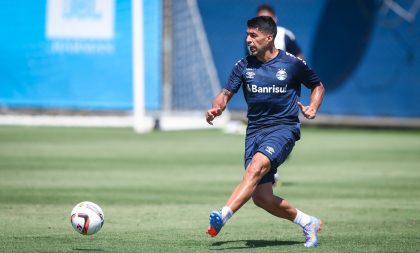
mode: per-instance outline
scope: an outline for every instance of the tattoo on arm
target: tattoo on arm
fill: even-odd
[[[224,95],[229,96],[231,95],[231,92],[226,89],[223,89],[222,92]]]

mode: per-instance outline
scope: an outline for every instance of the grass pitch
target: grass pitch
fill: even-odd
[[[301,141],[297,142],[291,156],[279,170],[282,185],[274,190],[302,211],[322,218],[325,224],[320,234],[320,247],[313,249],[304,249],[302,231],[290,222],[273,217],[249,202],[233,217],[216,238],[209,238],[205,233],[208,223],[208,215],[211,210],[221,207],[243,175],[243,136],[224,134],[218,131],[158,132],[138,136],[128,129],[42,128],[0,127],[0,252],[301,252],[305,251],[322,252],[420,252],[420,131],[325,129],[303,128]],[[84,200],[93,201],[101,206],[105,214],[105,224],[100,232],[91,236],[83,236],[75,232],[70,225],[70,212],[74,205]]]

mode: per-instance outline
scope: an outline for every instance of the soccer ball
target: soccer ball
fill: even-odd
[[[71,223],[74,229],[79,233],[83,235],[91,235],[96,233],[102,228],[104,221],[104,215],[102,209],[96,204],[92,202],[87,201],[83,201],[74,207],[71,212]]]

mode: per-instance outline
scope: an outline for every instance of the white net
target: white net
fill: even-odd
[[[164,38],[164,40],[170,39],[171,45],[170,56],[165,58],[169,61],[170,67],[170,81],[166,80],[168,84],[166,87],[166,95],[163,102],[165,110],[174,111],[202,111],[208,109],[214,96],[221,90],[220,85],[208,43],[206,35],[196,1],[197,0],[175,0],[170,2],[169,6],[170,10],[170,38]]]

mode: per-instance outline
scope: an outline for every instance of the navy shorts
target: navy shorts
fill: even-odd
[[[281,126],[276,126],[268,128],[265,128],[254,133],[246,136],[245,145],[245,169],[247,168],[253,157],[258,151],[263,154],[271,161],[271,169],[261,180],[259,184],[270,182],[275,183],[274,176],[277,172],[277,168],[283,163],[291,152],[296,141],[300,139],[300,130],[298,126],[292,126],[285,125]]]

